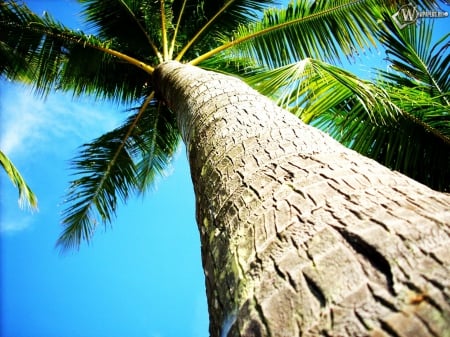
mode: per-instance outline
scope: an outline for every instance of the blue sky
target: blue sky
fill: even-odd
[[[30,93],[29,88],[2,81],[0,85],[0,119],[1,131],[0,146],[20,170],[39,198],[39,212],[32,213],[18,209],[16,191],[4,173],[0,171],[0,206],[1,274],[0,337],[127,337],[208,336],[208,322],[204,279],[201,262],[199,237],[196,224],[193,192],[184,148],[180,148],[169,171],[170,177],[160,179],[155,189],[145,196],[133,199],[120,208],[113,228],[98,231],[91,245],[82,247],[79,251],[61,257],[54,246],[61,230],[60,221],[61,204],[70,178],[68,164],[80,145],[87,142],[118,125],[126,118],[125,107],[95,102],[88,99],[72,99],[72,95],[52,94],[44,101]],[[46,10],[71,27],[77,28],[80,24],[76,2],[67,0],[49,1],[26,1],[38,14]]]
[[[70,178],[68,162],[75,154],[79,145],[87,142],[118,125],[126,118],[125,107],[83,99],[73,99],[69,94],[53,93],[44,101],[30,93],[30,89],[4,80],[0,84],[0,146],[19,168],[39,198],[39,212],[32,213],[18,209],[16,191],[3,172],[0,172],[0,263],[1,270],[0,337],[111,337],[128,336],[171,337],[208,336],[208,321],[203,272],[201,267],[200,244],[195,218],[194,197],[184,147],[180,149],[166,177],[159,180],[154,191],[130,201],[120,208],[113,228],[99,230],[90,246],[83,246],[80,251],[61,256],[53,246],[61,230],[60,221],[61,204]],[[72,28],[81,28],[78,5],[72,0],[29,0],[25,2],[39,14],[46,10]],[[373,60],[384,57],[377,53],[362,60],[357,67],[359,74],[368,74]],[[440,22],[441,28],[438,35],[449,31],[444,22]]]

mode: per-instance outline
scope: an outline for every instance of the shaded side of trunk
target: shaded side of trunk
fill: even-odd
[[[211,336],[410,336],[450,336],[450,267],[450,197],[432,190],[344,147],[323,133],[305,124],[237,79],[170,61],[155,70],[155,83],[170,108],[177,112],[180,128],[187,146],[195,192],[210,317]]]

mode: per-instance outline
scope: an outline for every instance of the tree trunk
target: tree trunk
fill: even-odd
[[[320,131],[307,125],[237,79],[175,62],[168,62],[158,67],[154,74],[155,84],[166,103],[177,113],[180,129],[187,147],[196,199],[197,217],[200,232],[210,319],[211,336],[376,336],[450,336],[449,271],[450,241],[450,197],[426,187],[344,147]]]

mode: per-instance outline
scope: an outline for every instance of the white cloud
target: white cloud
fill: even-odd
[[[17,218],[16,220],[12,221],[13,220],[4,221],[0,222],[0,233],[4,233],[13,234],[20,231],[24,230],[30,227],[34,220],[30,217],[24,217],[22,218]]]
[[[55,94],[49,95],[45,101],[36,96],[24,87],[0,81],[0,149],[8,155],[24,176],[32,189],[41,187],[39,192],[34,190],[40,200],[43,195],[41,186],[47,184],[48,179],[55,179],[59,172],[54,172],[51,165],[66,162],[72,158],[77,147],[118,126],[126,117],[116,112],[123,108],[104,103],[100,104],[89,100],[73,99],[70,95]],[[30,227],[36,219],[26,211],[20,210],[17,204],[17,191],[8,180],[5,173],[0,171],[0,213],[3,213],[0,222],[0,233],[14,233]],[[49,190],[44,189],[44,193],[56,193]]]
[[[64,94],[52,94],[44,101],[26,89],[19,86],[7,85],[6,94],[2,92],[0,148],[8,155],[16,154],[33,153],[53,149],[57,150],[59,141],[75,146],[87,141],[118,125],[124,117],[118,115],[116,111],[120,109],[106,104],[99,104],[92,101],[72,99],[70,95]]]

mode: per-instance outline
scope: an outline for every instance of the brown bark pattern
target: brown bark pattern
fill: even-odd
[[[450,239],[450,197],[426,187],[344,147],[323,133],[305,124],[237,79],[170,61],[155,70],[155,82],[167,104],[177,113],[180,129],[187,146],[195,192],[209,307],[211,336],[275,336],[280,337],[303,336],[450,336],[450,280],[449,275]]]

